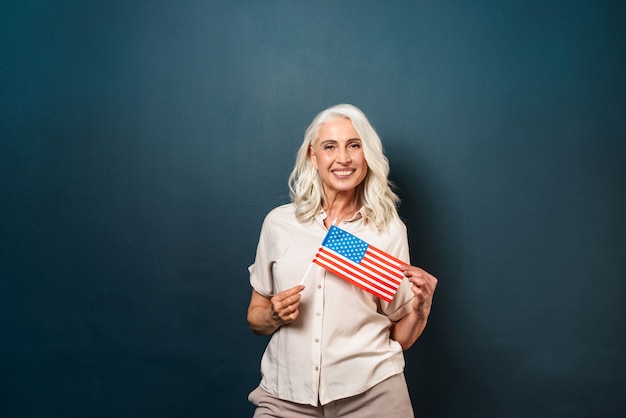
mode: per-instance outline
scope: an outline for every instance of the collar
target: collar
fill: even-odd
[[[351,218],[347,219],[343,219],[342,222],[346,222],[348,223],[357,221],[363,218],[365,214],[365,210],[363,206],[361,206],[359,210],[357,210]],[[320,211],[317,216],[317,217],[321,222],[323,225],[323,221],[327,219],[328,216],[326,212],[322,209],[320,209]]]

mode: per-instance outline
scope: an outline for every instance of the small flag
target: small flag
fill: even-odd
[[[404,276],[401,266],[408,264],[370,245],[366,242],[347,232],[333,225],[329,230],[318,251],[313,262],[362,289],[386,301],[391,302]]]

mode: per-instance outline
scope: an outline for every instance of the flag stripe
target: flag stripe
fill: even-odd
[[[394,293],[392,292],[386,291],[370,283],[366,282],[362,280],[357,276],[341,270],[334,267],[334,263],[330,262],[330,264],[323,263],[323,260],[319,260],[322,262],[321,266],[340,277],[376,296],[389,302],[393,299]]]
[[[359,265],[364,268],[366,273],[363,273],[374,277],[377,279],[379,278],[387,282],[392,286],[396,286],[399,285],[403,278],[396,274],[397,275],[390,274],[387,272],[378,268],[375,264],[371,264],[366,258]]]
[[[394,271],[388,267],[380,264],[377,260],[373,260],[369,258],[367,253],[366,255],[362,260],[360,264],[368,267],[373,270],[377,271],[378,274],[382,275],[390,280],[394,282],[400,282],[403,278],[403,274],[396,267],[396,271]]]
[[[333,251],[326,248],[322,248],[319,255],[322,256],[326,255],[325,259],[333,260],[346,270],[352,273],[357,274],[362,276],[361,279],[366,282],[370,283],[378,288],[380,286],[393,294],[399,285],[399,281],[391,280],[386,277],[378,275],[367,269],[363,269],[348,259]]]
[[[384,259],[388,260],[389,264],[393,265],[397,265],[398,267],[406,264],[406,263],[399,259],[394,257],[389,254],[382,251],[373,246],[368,244],[368,249],[371,253],[375,254]]]
[[[404,277],[400,269],[402,264],[391,263],[387,260],[373,253],[369,253],[369,247],[366,256],[362,261],[368,261],[391,276],[400,276],[400,278]]]
[[[336,267],[336,263],[333,262],[322,257],[317,257],[314,262],[329,271],[364,290],[390,303],[394,294],[395,293],[388,292],[384,292],[366,282],[361,281],[355,276],[341,270],[339,266]]]

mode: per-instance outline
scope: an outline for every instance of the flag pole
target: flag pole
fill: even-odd
[[[313,263],[311,263],[307,269],[299,284],[300,285],[302,285],[303,284],[311,269],[313,265]],[[335,218],[332,223],[332,226],[334,226],[337,220],[337,218]]]
[[[305,273],[299,284],[302,285],[304,282],[313,265],[313,263],[311,263]]]

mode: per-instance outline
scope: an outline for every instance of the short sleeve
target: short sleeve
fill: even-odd
[[[252,287],[256,292],[265,297],[271,297],[274,293],[274,283],[272,273],[272,266],[273,262],[271,254],[272,248],[271,223],[267,216],[263,223],[257,248],[254,264],[248,267],[250,275],[250,283]]]

